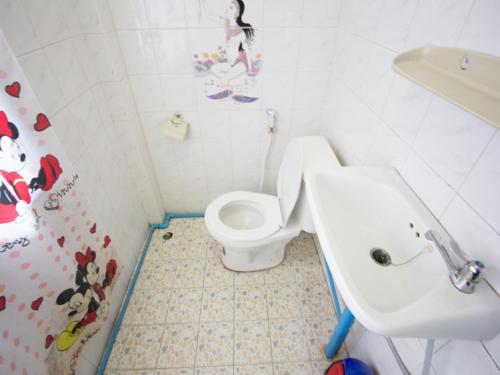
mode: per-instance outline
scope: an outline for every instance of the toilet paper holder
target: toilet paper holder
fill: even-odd
[[[165,123],[162,131],[165,136],[178,140],[184,140],[187,134],[189,123],[185,120],[180,112],[175,112],[173,116]]]

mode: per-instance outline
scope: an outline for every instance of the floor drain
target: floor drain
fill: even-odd
[[[173,237],[173,233],[172,232],[168,232],[166,233],[162,236],[163,240],[169,240]]]
[[[373,260],[378,264],[382,266],[388,266],[392,264],[390,254],[386,251],[382,249],[378,248],[374,248],[370,250],[370,255]]]

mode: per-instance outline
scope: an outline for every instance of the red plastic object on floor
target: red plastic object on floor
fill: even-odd
[[[373,371],[363,362],[354,358],[346,358],[332,363],[329,368],[325,371],[324,375],[374,375]]]

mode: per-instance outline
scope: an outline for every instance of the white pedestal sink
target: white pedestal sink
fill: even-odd
[[[368,329],[384,336],[397,337],[462,339],[469,340],[492,339],[500,330],[500,299],[493,289],[483,280],[476,287],[473,293],[467,294],[456,289],[450,281],[448,271],[442,258],[432,243],[425,238],[425,232],[432,229],[438,232],[445,241],[450,241],[449,235],[395,170],[390,168],[343,167],[307,172],[305,178],[307,195],[317,233],[328,265],[332,273],[336,286],[356,319]],[[370,256],[372,249],[381,249],[391,256],[391,265],[380,265]]]

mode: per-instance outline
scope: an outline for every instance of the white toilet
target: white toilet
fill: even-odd
[[[237,191],[223,194],[210,203],[205,214],[205,222],[209,232],[223,247],[221,258],[227,268],[237,271],[254,271],[274,267],[282,262],[286,244],[303,230],[314,233],[314,228],[307,203],[303,186],[302,179],[304,168],[331,167],[338,167],[340,164],[323,136],[294,138],[286,149],[279,171],[277,185],[277,196],[244,191]]]

